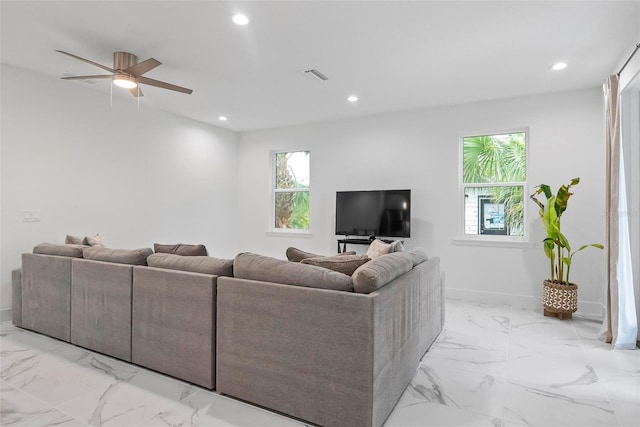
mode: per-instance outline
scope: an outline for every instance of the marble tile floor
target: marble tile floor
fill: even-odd
[[[447,300],[447,321],[443,332],[426,355],[420,368],[386,422],[385,427],[434,426],[491,426],[495,427],[542,426],[640,426],[640,351],[611,351],[609,346],[596,340],[599,324],[586,319],[560,320],[542,316],[541,310],[529,310],[503,305],[496,305]],[[302,422],[252,406],[161,374],[15,327],[10,322],[0,323],[0,425],[5,426],[225,426],[306,426]]]

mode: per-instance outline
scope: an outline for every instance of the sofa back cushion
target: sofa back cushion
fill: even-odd
[[[346,291],[353,291],[352,279],[348,275],[312,265],[302,264],[250,253],[241,253],[236,256],[233,267],[234,277],[245,279],[262,281],[308,287]]]
[[[147,262],[150,267],[162,268],[166,269],[186,271],[221,276],[233,276],[233,259],[222,259],[206,256],[184,256],[166,253],[156,253],[147,257]]]
[[[89,245],[69,244],[43,243],[40,243],[33,248],[33,254],[52,255],[70,257],[78,258],[82,258],[84,249],[89,248]]]
[[[408,252],[396,252],[390,254],[379,256],[364,264],[357,269],[352,275],[354,290],[359,293],[370,293],[384,286],[396,278],[410,271],[413,267],[413,260],[411,256]]]
[[[325,268],[351,276],[357,268],[369,261],[371,259],[365,255],[335,255],[337,256],[325,257],[306,258],[301,261],[301,264],[306,264],[313,265]]]
[[[152,248],[128,249],[116,249],[100,247],[89,247],[84,250],[83,253],[84,258],[99,261],[135,265],[147,265],[147,257],[153,253]]]
[[[166,253],[185,256],[207,256],[208,254],[207,250],[205,246],[201,244],[162,244],[154,243],[154,251],[157,253]]]

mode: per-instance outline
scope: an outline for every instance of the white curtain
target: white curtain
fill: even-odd
[[[610,75],[604,86],[605,96],[607,152],[607,235],[608,273],[606,315],[600,337],[617,349],[635,349],[638,331],[638,325],[633,284],[633,276],[627,205],[625,176],[620,117],[619,83],[617,75]]]

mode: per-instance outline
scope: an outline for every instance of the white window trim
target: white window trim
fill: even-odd
[[[531,134],[528,126],[522,126],[509,129],[471,132],[465,132],[460,134],[458,140],[458,228],[457,237],[453,239],[454,244],[460,245],[479,246],[513,247],[530,248],[535,247],[535,243],[531,242],[531,234],[529,230],[529,206],[528,199],[529,189],[528,180],[522,182],[488,183],[463,183],[463,141],[465,137],[488,135],[500,135],[525,132],[525,162],[527,179],[530,173],[529,160],[529,148],[531,144]],[[493,186],[523,186],[523,236],[480,235],[465,234],[465,188],[468,187],[480,188]]]
[[[266,236],[283,237],[287,236],[292,237],[311,237],[312,233],[312,222],[311,205],[312,194],[311,185],[306,189],[276,189],[276,167],[275,156],[279,153],[300,152],[307,151],[311,153],[310,148],[292,148],[286,149],[270,150],[269,154],[270,170],[271,175],[269,193],[269,204],[270,208],[269,221],[265,232]],[[308,191],[310,203],[309,222],[309,229],[288,229],[275,227],[275,193],[282,192],[297,192],[300,191]],[[309,159],[309,174],[311,183],[311,159]]]

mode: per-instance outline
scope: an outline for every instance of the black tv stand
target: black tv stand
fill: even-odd
[[[370,245],[375,238],[350,238],[346,238],[337,240],[338,244],[338,253],[342,253],[346,252],[346,244],[365,245]],[[378,239],[386,243],[391,243],[395,240]],[[341,248],[341,243],[342,245],[342,251]]]

